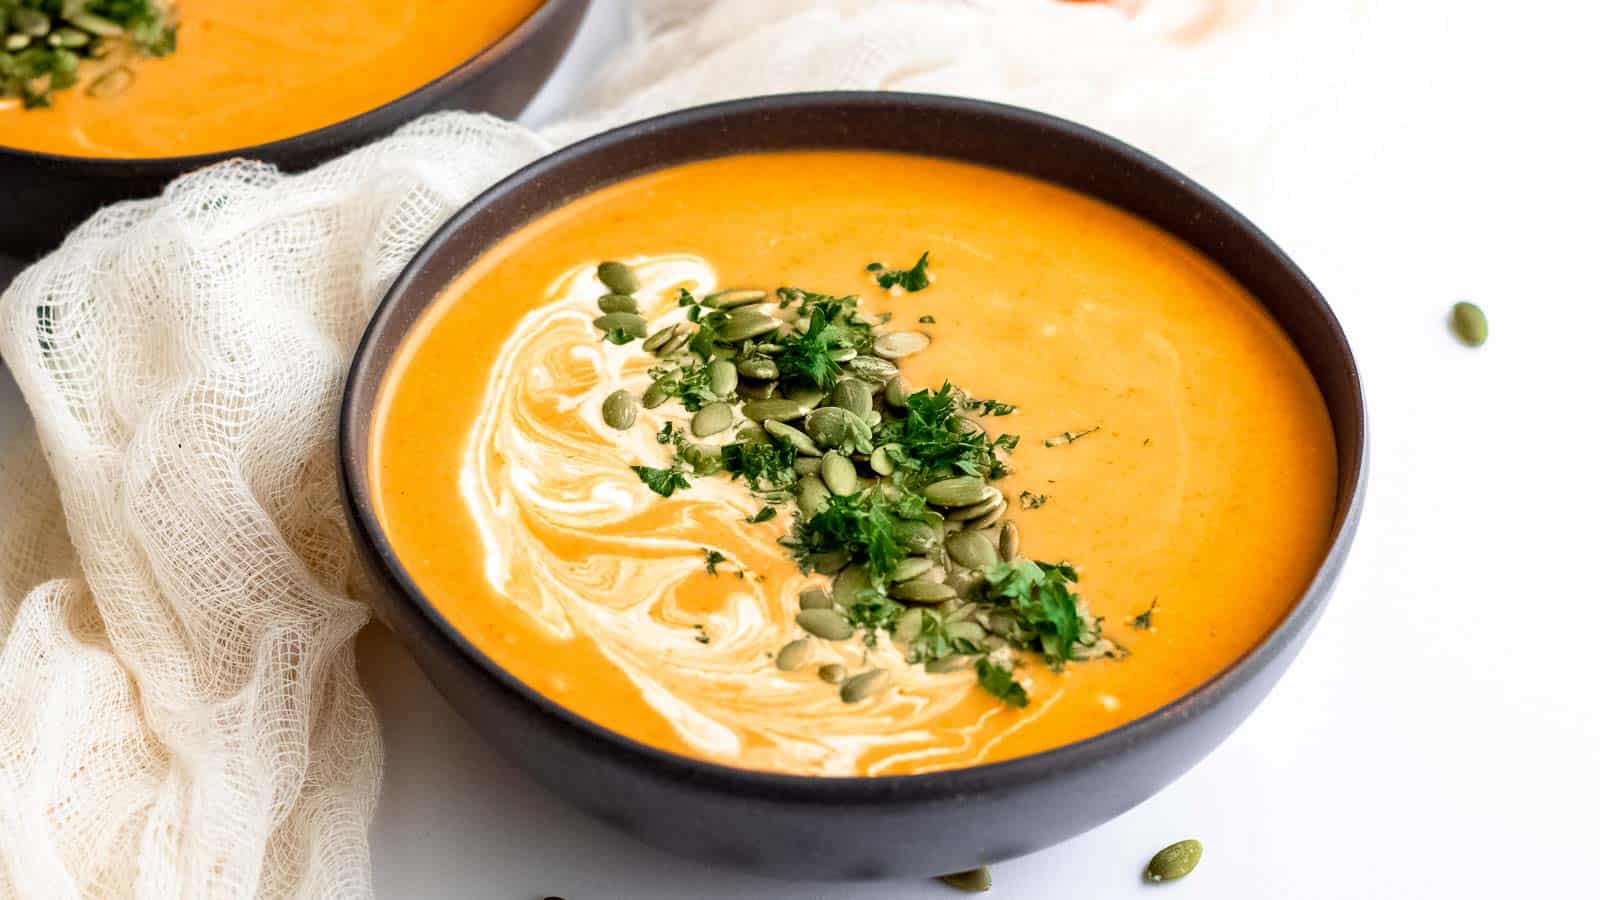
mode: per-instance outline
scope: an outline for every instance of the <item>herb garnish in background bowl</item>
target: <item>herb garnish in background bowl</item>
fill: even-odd
[[[49,107],[53,92],[73,87],[83,78],[89,78],[87,93],[101,99],[123,92],[135,79],[130,63],[136,59],[165,57],[177,49],[177,26],[174,8],[161,0],[0,0],[0,99],[19,99],[25,109]]]
[[[691,486],[693,477],[741,478],[764,505],[755,520],[771,519],[779,507],[792,511],[794,526],[781,540],[803,571],[832,576],[831,588],[802,591],[796,623],[804,633],[776,651],[776,666],[792,672],[808,665],[810,642],[860,639],[873,647],[886,635],[909,663],[938,674],[972,668],[982,689],[1009,706],[1027,707],[1028,691],[1014,678],[1015,667],[1037,660],[1056,672],[1069,663],[1126,656],[1126,650],[1101,635],[1101,623],[1077,592],[1073,566],[1027,559],[999,482],[1011,472],[1004,458],[1020,441],[1014,433],[991,436],[981,419],[1007,417],[1016,407],[996,400],[971,398],[955,384],[914,391],[901,379],[898,360],[929,347],[932,338],[920,331],[892,331],[860,314],[857,296],[836,296],[797,288],[720,290],[700,296],[678,289],[686,320],[649,332],[634,295],[641,282],[625,264],[607,261],[595,273],[607,289],[594,322],[604,341],[625,346],[634,342],[658,359],[642,397],[620,390],[607,397],[601,413],[609,426],[623,431],[634,426],[639,409],[676,404],[684,418],[665,422],[655,438],[674,447],[668,467],[633,466],[642,483],[664,497]],[[842,702],[858,703],[890,687],[889,674],[878,668],[842,672],[822,666],[817,677],[839,685]],[[909,271],[867,267],[881,287],[921,290],[929,286],[926,252]],[[719,447],[697,442],[733,430],[736,439]],[[1020,499],[1029,509],[1044,502],[1029,492]]]

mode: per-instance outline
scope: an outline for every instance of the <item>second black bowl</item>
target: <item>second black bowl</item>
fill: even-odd
[[[1324,607],[1352,540],[1365,479],[1365,419],[1360,385],[1343,332],[1317,290],[1275,245],[1235,211],[1185,177],[1139,151],[1082,126],[1024,110],[956,98],[904,94],[832,93],[767,97],[684,111],[621,128],[560,151],[516,173],[470,204],[437,233],[390,288],[358,350],[347,385],[340,427],[341,478],[355,546],[379,593],[377,610],[446,698],[490,741],[556,794],[652,844],[705,861],[793,878],[826,879],[931,876],[1032,852],[1088,830],[1139,804],[1202,759],[1247,716],[1290,664]],[[475,258],[531,220],[598,188],[658,169],[713,156],[789,149],[862,149],[936,156],[989,166],[1081,191],[1161,226],[1216,262],[1253,293],[1284,330],[1309,366],[1330,412],[1338,455],[1337,517],[1318,574],[1289,614],[1254,649],[1211,680],[1157,711],[1097,737],[1019,759],[930,774],[861,778],[789,776],[731,768],[657,750],[588,721],[529,688],[467,641],[416,586],[388,543],[374,513],[370,465],[373,412],[390,361],[421,314]]]
[[[389,132],[424,113],[444,109],[465,109],[514,119],[549,78],[573,40],[591,0],[548,0],[511,32],[455,68],[410,93],[342,122],[270,143],[208,154],[144,159],[107,159],[53,155],[0,147],[0,254],[26,260],[56,246],[71,229],[101,207],[120,200],[154,195],[177,176],[229,158],[242,156],[274,163],[287,172],[308,169]]]

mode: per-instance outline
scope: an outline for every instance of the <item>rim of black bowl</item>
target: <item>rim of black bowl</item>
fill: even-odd
[[[236,157],[270,157],[290,148],[299,151],[321,147],[337,147],[349,142],[353,136],[367,133],[367,125],[396,105],[424,99],[428,96],[449,90],[456,82],[470,77],[492,65],[543,27],[546,20],[556,16],[560,7],[575,4],[587,7],[591,0],[547,0],[505,34],[450,69],[408,92],[350,117],[313,129],[266,142],[221,150],[176,156],[152,157],[102,157],[61,154],[28,150],[0,145],[0,164],[8,158],[30,160],[56,167],[72,167],[76,175],[122,177],[192,170]]]
[[[697,786],[784,803],[913,803],[950,795],[952,779],[968,790],[998,789],[1032,783],[1059,769],[1086,766],[1156,737],[1223,699],[1235,686],[1257,673],[1313,624],[1349,549],[1364,494],[1368,467],[1365,398],[1346,335],[1320,292],[1280,248],[1239,212],[1173,168],[1126,143],[1072,121],[1019,107],[945,95],[889,92],[832,91],[770,95],[687,108],[606,131],[549,154],[515,172],[476,197],[443,224],[399,274],[376,307],[356,351],[342,397],[338,437],[340,478],[360,532],[352,537],[375,550],[390,584],[477,668],[544,714],[560,720],[623,759],[646,765],[667,776],[693,779]],[[488,657],[447,620],[411,579],[378,524],[366,483],[356,472],[369,468],[370,446],[354,446],[352,403],[360,385],[374,380],[374,399],[394,357],[374,359],[374,341],[400,297],[462,226],[530,182],[598,150],[649,138],[664,130],[713,126],[728,116],[822,109],[923,110],[972,114],[1040,127],[1100,146],[1189,192],[1247,234],[1295,279],[1333,335],[1356,401],[1351,467],[1342,457],[1334,518],[1320,565],[1291,610],[1247,652],[1201,684],[1149,713],[1095,736],[1012,759],[915,774],[848,776],[789,774],[724,765],[653,747],[599,724],[546,697]],[[685,158],[625,174],[587,191],[692,161]],[[464,273],[490,247],[482,247],[449,274],[452,279]],[[823,147],[796,142],[777,149],[850,149],[837,143]],[[523,225],[584,195],[560,197],[551,209],[522,220]],[[700,159],[770,151],[729,146],[728,152]],[[415,320],[403,328],[397,347],[408,337]],[[940,157],[938,148],[926,148],[920,155]]]

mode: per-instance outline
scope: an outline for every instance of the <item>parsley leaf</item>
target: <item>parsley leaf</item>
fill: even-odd
[[[724,554],[717,550],[708,548],[703,548],[703,552],[705,557],[705,567],[708,574],[714,575],[718,575],[717,568],[718,564],[725,562],[727,558]]]
[[[1017,408],[1013,405],[994,400],[969,400],[964,404],[968,410],[978,410],[980,416],[991,416],[1002,417],[1012,414]]]
[[[841,552],[850,560],[864,560],[875,582],[881,583],[906,556],[906,550],[899,539],[893,510],[897,507],[876,490],[852,495],[834,496],[817,512],[797,527],[794,542],[805,559],[824,553]]]
[[[1150,630],[1153,626],[1152,617],[1157,608],[1157,603],[1154,599],[1149,608],[1142,613],[1134,617],[1132,624],[1135,629],[1142,630]]]
[[[675,467],[667,469],[638,466],[630,466],[647,488],[664,497],[670,497],[676,490],[690,488],[690,483],[683,471]]]
[[[746,519],[747,523],[753,524],[757,524],[769,521],[775,518],[777,511],[773,506],[764,506],[756,513]]]
[[[982,688],[1005,703],[1014,707],[1023,708],[1029,704],[1029,698],[1025,689],[1013,679],[1012,670],[986,659],[980,659],[976,666],[978,681]]]
[[[993,442],[958,414],[959,401],[953,387],[947,381],[937,392],[919,391],[906,397],[906,417],[902,420],[886,424],[882,429],[884,442],[900,445],[890,454],[896,465],[917,474],[913,480],[930,480],[949,473],[955,473],[991,478],[999,477],[1007,470],[995,453],[996,448],[1011,449],[1015,438],[1006,434]]]
[[[991,593],[997,604],[1006,604],[1025,632],[1035,635],[1031,642],[1052,666],[1058,666],[1072,658],[1072,647],[1085,633],[1085,626],[1078,609],[1078,595],[1070,589],[1077,580],[1076,571],[1066,564],[1053,565],[1020,559],[993,565],[985,573]]]
[[[929,259],[929,252],[925,250],[912,268],[903,270],[888,270],[880,263],[875,262],[868,265],[867,271],[873,274],[879,286],[887,291],[897,285],[902,287],[908,292],[919,292],[931,285],[927,270]]]
[[[1018,498],[1021,504],[1024,509],[1036,509],[1046,504],[1050,498],[1048,495],[1037,494],[1028,490],[1024,490],[1019,494]]]

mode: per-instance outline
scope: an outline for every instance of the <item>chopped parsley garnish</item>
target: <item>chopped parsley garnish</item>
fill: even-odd
[[[972,427],[958,415],[959,402],[952,386],[947,382],[937,391],[921,390],[906,397],[906,415],[903,420],[886,424],[880,429],[886,441],[900,446],[891,455],[898,467],[909,469],[924,481],[944,474],[955,473],[990,478],[1000,476],[1005,470],[995,451],[1014,441],[1013,436],[1005,435],[993,442],[979,429]]]
[[[886,290],[899,286],[908,292],[917,292],[927,288],[931,284],[928,274],[929,252],[924,251],[912,268],[901,270],[886,269],[882,263],[874,262],[867,266],[867,271],[873,274],[879,286]]]
[[[898,536],[895,513],[904,507],[888,500],[881,492],[873,491],[832,497],[823,507],[797,527],[793,545],[799,551],[804,562],[820,554],[840,552],[851,558],[863,559],[875,580],[881,582],[907,554]]]
[[[1019,495],[1018,498],[1021,504],[1024,509],[1036,509],[1046,504],[1049,500],[1049,496],[1035,493],[1024,489]]]
[[[1085,622],[1078,609],[1078,595],[1071,589],[1078,579],[1075,570],[1066,564],[1046,564],[1023,559],[1012,562],[1002,562],[990,567],[985,574],[997,603],[1005,603],[1023,630],[1031,639],[1023,642],[1038,650],[1053,667],[1075,658],[1073,647],[1085,633]]]
[[[982,688],[1008,705],[1019,708],[1025,708],[1029,703],[1029,698],[1025,689],[1013,679],[1012,671],[1004,666],[981,658],[977,663],[976,668],[979,683]]]
[[[690,483],[684,472],[678,468],[655,468],[635,465],[630,467],[650,490],[664,497],[670,497],[676,490],[690,488]]]
[[[720,448],[721,467],[735,478],[743,477],[753,489],[768,490],[786,487],[796,480],[794,468],[795,449],[788,441],[778,440],[770,443],[738,442],[727,444]]]
[[[708,574],[717,575],[717,566],[724,561],[728,558],[718,550],[704,547],[702,551],[705,557],[705,567]]]
[[[924,324],[936,324],[936,318],[930,314],[926,314],[918,318],[918,322]]]
[[[1158,606],[1157,601],[1153,600],[1150,606],[1146,611],[1134,617],[1132,621],[1132,625],[1135,629],[1142,630],[1150,630],[1152,627],[1152,617]]]
[[[852,296],[839,297],[786,288],[778,292],[792,303],[798,301],[797,317],[806,320],[806,327],[776,340],[778,348],[774,359],[782,379],[831,391],[843,369],[833,357],[847,351],[859,351],[872,343],[871,323],[861,319],[857,313],[857,298]]]
[[[1084,437],[1100,430],[1098,425],[1085,431],[1075,433],[1069,431],[1053,437],[1047,438],[1043,441],[1045,447],[1055,447],[1064,444],[1071,444]]]
[[[777,511],[774,507],[770,506],[764,506],[757,512],[751,516],[746,518],[746,522],[753,524],[757,524],[769,521],[776,517]]]
[[[980,416],[992,416],[1001,417],[1011,415],[1017,409],[1014,405],[992,400],[967,400],[964,406],[969,410],[977,410]]]

